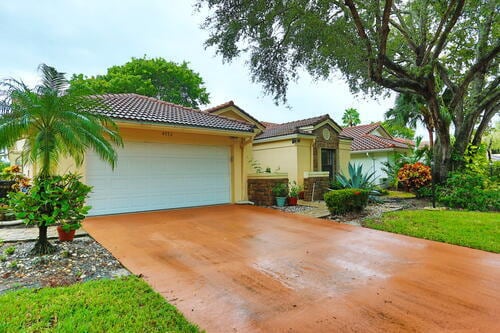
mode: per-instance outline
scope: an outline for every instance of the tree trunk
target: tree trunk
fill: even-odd
[[[39,235],[38,239],[33,248],[31,251],[34,254],[38,255],[42,255],[54,253],[56,249],[55,248],[48,240],[47,233],[48,227],[44,225],[45,226],[39,226]]]
[[[435,146],[434,144],[433,157],[433,164],[432,176],[436,184],[439,184],[445,182],[451,167],[451,146],[450,137],[449,133],[443,133],[442,131],[437,133],[437,138]]]
[[[434,143],[434,138],[433,129],[427,128],[429,141],[429,147],[431,151],[433,151]]]
[[[433,159],[432,176],[435,184],[439,184],[446,181],[451,165],[451,143],[449,130],[449,126],[445,120],[440,116],[440,106],[435,92],[434,83],[431,79],[428,83],[430,93],[427,99],[428,108],[434,124],[434,128],[436,132],[436,141],[433,147]]]

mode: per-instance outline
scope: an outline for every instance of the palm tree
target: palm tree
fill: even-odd
[[[361,123],[360,118],[359,112],[354,108],[349,108],[344,111],[344,113],[342,119],[344,125],[350,127],[358,125]]]
[[[428,132],[430,150],[432,151],[434,138],[433,135],[434,129],[432,117],[422,98],[416,95],[408,94],[399,94],[396,99],[394,108],[388,110],[385,114],[386,121],[394,124],[398,126],[406,126],[412,129],[416,129],[418,122],[424,124]]]
[[[0,94],[4,99],[0,104],[0,148],[10,148],[18,141],[24,139],[23,161],[29,162],[36,166],[36,174],[39,179],[49,178],[54,175],[60,158],[67,157],[73,158],[77,165],[81,165],[86,151],[91,148],[105,161],[114,167],[117,159],[113,144],[121,146],[123,143],[116,124],[108,117],[94,111],[105,107],[98,97],[84,97],[67,91],[69,84],[64,73],[59,72],[54,68],[42,63],[39,67],[41,74],[41,83],[33,89],[29,87],[21,81],[10,79],[5,80],[0,83],[2,89]],[[52,247],[47,239],[47,226],[42,220],[38,223],[39,231],[39,237],[35,248],[39,249],[38,253],[50,253]]]

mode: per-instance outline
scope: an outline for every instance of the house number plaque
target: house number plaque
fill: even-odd
[[[172,132],[164,131],[162,132],[162,136],[171,137],[173,136],[173,133]]]

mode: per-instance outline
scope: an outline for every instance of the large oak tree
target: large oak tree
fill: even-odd
[[[106,74],[93,76],[88,77],[82,74],[77,74],[73,75],[70,81],[71,86],[69,91],[74,92],[90,94],[119,93],[135,93],[160,99],[169,102],[198,109],[202,105],[209,104],[209,95],[204,86],[204,82],[200,75],[189,68],[186,62],[179,64],[160,58],[149,59],[145,57],[143,58],[133,58],[128,62],[122,65],[113,66],[108,69]]]
[[[434,147],[434,176],[438,182],[444,180],[452,167],[460,164],[460,160],[469,142],[479,142],[489,122],[498,111],[500,95],[498,71],[500,46],[498,10],[496,0],[374,0],[316,1],[300,0],[278,1],[256,0],[199,0],[199,6],[208,5],[209,14],[203,25],[211,34],[205,45],[216,47],[217,53],[229,61],[244,52],[249,53],[251,73],[254,80],[262,83],[266,91],[272,93],[278,101],[286,100],[287,83],[297,78],[300,70],[305,69],[316,78],[327,78],[336,73],[341,72],[354,93],[360,91],[376,94],[389,90],[419,96],[424,100],[435,130],[436,141]],[[455,144],[451,139],[451,124],[454,128]]]

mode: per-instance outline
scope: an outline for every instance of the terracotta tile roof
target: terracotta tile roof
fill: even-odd
[[[404,143],[408,145],[413,145],[413,146],[415,145],[414,141],[409,139],[403,138],[393,137],[394,140],[399,142]]]
[[[350,137],[355,138],[370,133],[381,125],[380,121],[372,124],[361,125],[343,128],[341,134]]]
[[[366,125],[362,125],[344,128],[341,133],[341,135],[348,136],[354,139],[353,140],[351,147],[352,152],[353,151],[378,150],[382,149],[399,148],[403,149],[408,148],[408,143],[397,140],[393,138],[387,138],[372,134],[371,133],[377,128],[381,127],[380,122]]]
[[[266,127],[264,125],[248,113],[239,107],[234,103],[235,102],[231,100],[227,102],[208,109],[203,110],[204,112],[211,113],[215,112],[228,107],[234,107],[242,113],[249,118],[255,123],[262,126],[262,127]]]
[[[245,122],[231,119],[163,101],[154,98],[131,93],[126,94],[106,94],[97,96],[110,108],[106,110],[99,110],[99,112],[116,119],[169,124],[183,126],[207,128],[248,132],[253,132],[254,126]]]
[[[310,118],[300,120],[281,124],[273,124],[272,126],[268,127],[260,134],[255,138],[256,140],[286,135],[293,134],[304,134],[308,135],[312,134],[301,129],[302,127],[313,126],[326,120],[331,118],[326,114],[321,116]]]
[[[262,124],[267,128],[276,127],[274,126],[279,126],[280,124],[268,122],[261,121]]]

